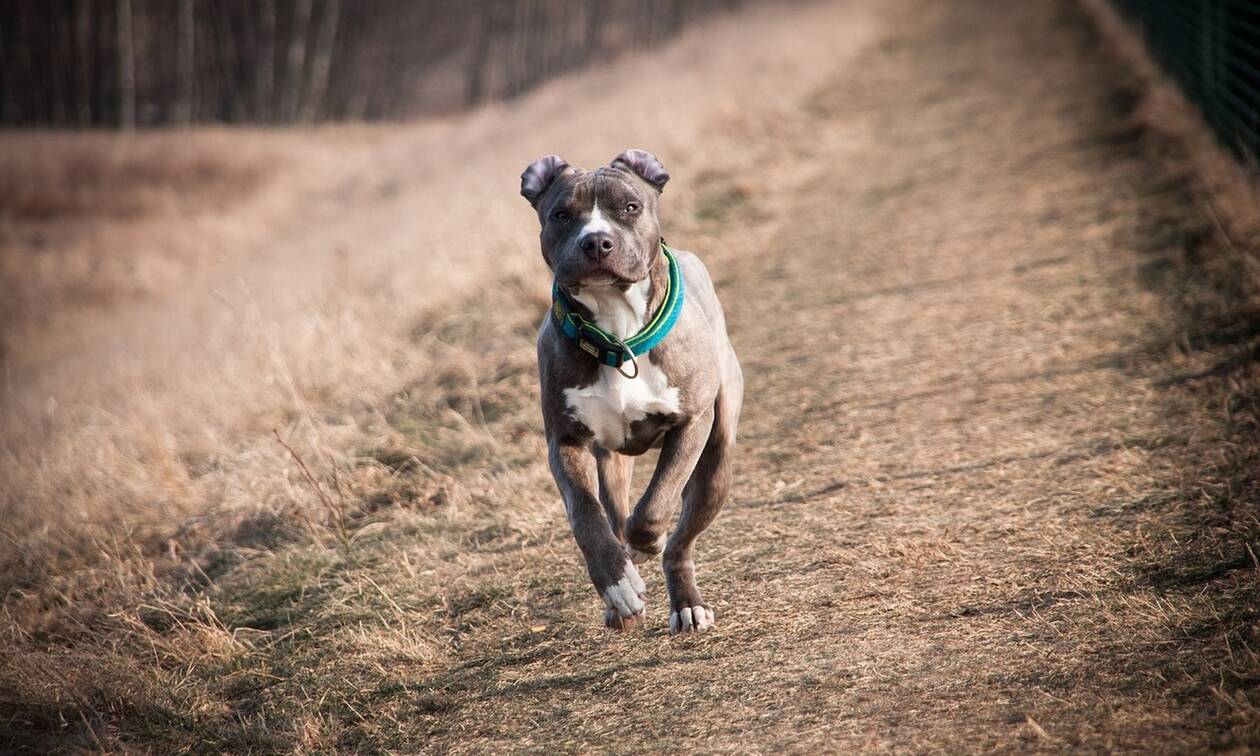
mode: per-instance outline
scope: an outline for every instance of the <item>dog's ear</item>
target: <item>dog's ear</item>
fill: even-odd
[[[529,166],[521,175],[521,187],[520,192],[531,204],[536,206],[538,199],[555,178],[567,167],[568,163],[557,155],[551,154],[539,159]]]
[[[620,165],[630,170],[661,191],[670,178],[660,161],[651,153],[644,150],[634,149],[628,149],[611,162],[615,166]]]

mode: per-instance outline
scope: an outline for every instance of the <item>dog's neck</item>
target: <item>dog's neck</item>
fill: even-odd
[[[668,281],[668,260],[659,252],[646,277],[630,284],[613,284],[578,287],[568,291],[572,300],[589,312],[582,314],[602,329],[622,339],[628,339],[641,331],[651,316],[662,305]]]

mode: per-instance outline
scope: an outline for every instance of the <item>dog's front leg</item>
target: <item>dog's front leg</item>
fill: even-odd
[[[658,465],[648,486],[626,523],[626,540],[630,547],[635,561],[642,561],[660,554],[664,546],[666,528],[675,508],[681,499],[683,489],[693,472],[713,426],[714,413],[711,405],[706,411],[691,418],[688,422],[669,431],[666,435],[661,450]]]
[[[605,624],[617,629],[626,629],[633,626],[641,617],[644,606],[645,586],[624,547],[614,535],[596,495],[595,459],[589,444],[552,437],[549,441],[549,459],[552,472],[563,499],[574,536],[585,559],[591,580],[605,603]]]

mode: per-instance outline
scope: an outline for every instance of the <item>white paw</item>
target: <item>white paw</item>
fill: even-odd
[[[658,558],[663,550],[666,540],[666,536],[662,535],[658,539],[655,544],[653,551],[644,551],[631,546],[629,550],[631,558],[634,563],[639,564]]]
[[[637,570],[628,559],[625,563],[623,575],[617,583],[605,589],[603,595],[606,608],[605,619],[610,626],[615,626],[615,620],[625,620],[633,618],[642,613],[645,607],[644,596],[646,587]]]
[[[703,606],[694,606],[692,607],[684,607],[670,615],[670,628],[671,634],[694,632],[703,632],[713,627],[716,617],[710,608]]]

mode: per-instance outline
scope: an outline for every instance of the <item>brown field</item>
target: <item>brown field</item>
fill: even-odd
[[[835,2],[743,12],[691,30],[668,47],[554,81],[523,99],[456,118],[402,125],[113,134],[4,134],[0,141],[0,746],[9,751],[769,751],[1244,750],[1260,747],[1260,228],[1256,198],[1183,104],[1088,3]],[[543,458],[532,338],[549,296],[531,211],[516,194],[516,175],[537,155],[558,150],[577,165],[603,163],[629,145],[655,150],[675,177],[663,197],[666,238],[701,255],[714,273],[748,382],[735,494],[699,547],[700,579],[718,614],[717,630],[696,638],[668,637],[660,577],[650,572],[647,627],[622,635],[605,630]]]

